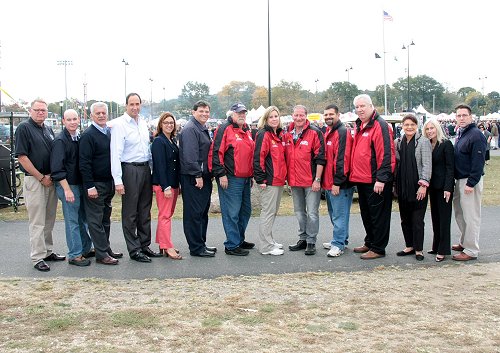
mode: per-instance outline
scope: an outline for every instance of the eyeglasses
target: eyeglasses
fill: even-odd
[[[37,113],[41,112],[44,113],[48,111],[45,109],[32,109],[33,111]]]
[[[168,125],[175,125],[175,122],[165,121],[164,120],[163,124]]]
[[[464,118],[469,116],[469,114],[460,114],[455,116],[458,118]]]

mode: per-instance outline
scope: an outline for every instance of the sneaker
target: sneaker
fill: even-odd
[[[275,242],[274,243],[274,247],[279,249],[283,249],[283,244],[282,244]]]
[[[328,243],[324,243],[322,244],[324,249],[331,249],[331,244],[329,241]]]
[[[285,254],[284,253],[284,250],[276,247],[271,250],[271,251],[261,253],[264,255],[272,255],[276,256]]]
[[[69,259],[68,262],[69,264],[79,266],[89,266],[91,263],[91,261],[81,256],[79,256],[73,259]]]
[[[327,254],[328,257],[337,257],[343,254],[345,252],[336,246],[333,246]]]
[[[245,256],[249,254],[249,251],[241,248],[242,247],[237,247],[237,248],[229,250],[230,249],[225,248],[225,253],[228,255],[241,256]]]

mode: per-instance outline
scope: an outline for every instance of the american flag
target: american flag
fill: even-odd
[[[393,21],[393,17],[392,16],[387,13],[389,12],[383,11],[383,14],[384,20],[391,21]]]

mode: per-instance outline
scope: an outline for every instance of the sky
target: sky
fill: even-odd
[[[146,100],[159,101],[178,97],[186,81],[206,82],[212,95],[231,81],[251,81],[267,88],[268,69],[267,52],[267,0],[234,0],[94,1],[48,1],[19,0],[2,2],[0,19],[0,86],[16,100],[30,101],[37,97],[44,97],[49,103],[65,99],[65,81],[68,95],[83,101],[84,83],[86,83],[88,100],[113,100],[123,104],[125,97],[125,66],[122,60],[126,59],[127,92],[137,92]],[[326,90],[332,82],[348,80],[362,89],[372,89],[384,83],[384,59],[375,59],[375,52],[384,57],[385,42],[386,83],[390,84],[407,75],[408,59],[411,76],[424,74],[436,79],[452,92],[468,85],[483,92],[500,91],[500,76],[498,53],[498,6],[495,1],[477,0],[468,5],[455,1],[352,0],[348,1],[318,0],[270,0],[271,84],[276,85],[280,80],[295,81],[311,92]],[[383,10],[392,15],[393,21],[383,21]],[[56,63],[64,60],[71,61],[64,71],[65,67]],[[410,52],[401,48],[413,41]],[[3,103],[10,99],[2,94]]]

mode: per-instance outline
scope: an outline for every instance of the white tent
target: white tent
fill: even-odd
[[[420,104],[415,111],[415,113],[420,114],[426,115],[431,114],[422,106],[424,105]]]

